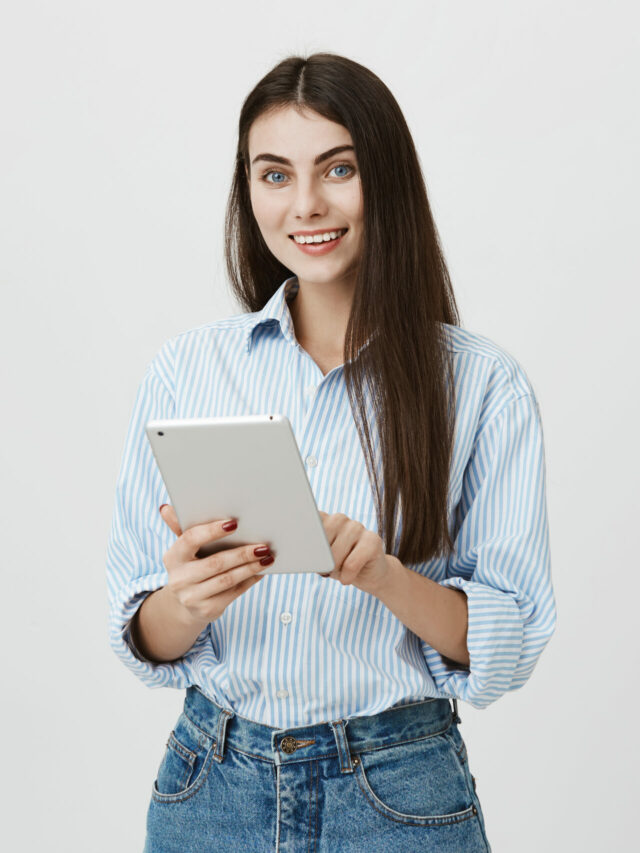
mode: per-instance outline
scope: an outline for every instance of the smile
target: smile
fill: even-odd
[[[312,235],[289,235],[289,239],[295,242],[298,248],[306,254],[315,255],[325,254],[331,251],[338,246],[349,229],[344,228],[334,231],[330,231]]]
[[[347,229],[343,228],[334,231],[330,231],[313,235],[301,235],[295,234],[290,236],[295,242],[300,244],[304,243],[308,244],[313,243],[329,242],[331,240],[336,239],[346,233]]]

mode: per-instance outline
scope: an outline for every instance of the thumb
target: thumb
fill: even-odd
[[[162,504],[159,510],[162,518],[176,535],[179,536],[183,533],[176,514],[172,505],[168,504]]]

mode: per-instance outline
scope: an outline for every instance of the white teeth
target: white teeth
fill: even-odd
[[[319,243],[335,239],[347,231],[347,229],[341,229],[337,231],[324,232],[324,234],[308,235],[293,235],[294,241],[301,244],[306,243]]]

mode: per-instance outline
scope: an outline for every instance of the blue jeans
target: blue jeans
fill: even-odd
[[[447,699],[428,699],[391,708],[372,716],[362,716],[281,730],[254,722],[216,704],[196,687],[187,688],[184,707],[170,735],[152,789],[147,816],[145,853],[208,853],[215,850],[236,853],[398,853],[430,851],[441,853],[470,853],[490,851],[482,813],[468,761],[465,743],[458,730],[457,701],[452,709]]]

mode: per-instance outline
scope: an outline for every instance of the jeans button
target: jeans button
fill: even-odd
[[[291,736],[285,736],[281,741],[281,747],[285,753],[290,754],[296,751],[297,747],[297,742],[295,738]]]

